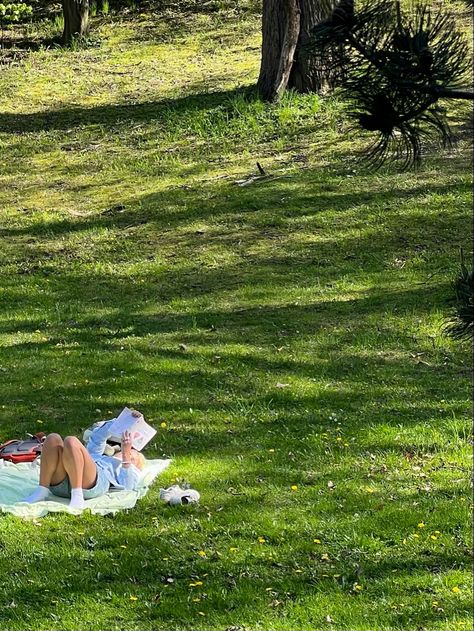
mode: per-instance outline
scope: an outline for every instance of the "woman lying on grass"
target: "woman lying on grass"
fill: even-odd
[[[140,476],[140,470],[144,467],[145,459],[141,453],[132,448],[132,439],[129,431],[121,435],[121,451],[113,456],[103,455],[106,443],[111,434],[109,430],[111,423],[107,422],[92,432],[86,448],[77,437],[69,436],[63,440],[60,435],[55,433],[48,435],[43,444],[41,457],[39,486],[32,494],[22,501],[30,503],[46,500],[51,490],[55,496],[70,498],[69,508],[84,509],[86,499],[92,499],[107,493],[111,486],[119,489],[136,490]]]

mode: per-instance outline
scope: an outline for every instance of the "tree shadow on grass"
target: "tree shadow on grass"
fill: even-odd
[[[73,217],[43,221],[20,227],[0,227],[0,236],[11,237],[24,235],[57,237],[71,233],[101,229],[125,230],[146,225],[156,231],[156,238],[166,237],[183,247],[193,248],[215,242],[233,244],[243,241],[245,247],[251,246],[256,238],[265,238],[268,229],[275,228],[276,232],[291,221],[308,217],[317,218],[318,214],[329,211],[338,213],[351,212],[375,203],[380,206],[393,204],[402,200],[408,202],[424,194],[447,195],[452,192],[470,191],[470,183],[456,183],[408,189],[392,188],[384,190],[366,190],[355,192],[325,192],[313,173],[309,172],[289,177],[285,180],[271,180],[253,189],[240,190],[226,182],[215,183],[211,186],[198,186],[190,191],[179,187],[125,201],[104,211],[84,217]],[[402,233],[406,223],[406,219],[401,223],[399,216],[389,207],[384,223],[386,233],[376,237],[380,244],[383,238],[389,244],[393,239],[392,235],[399,235],[400,245],[406,245],[407,235]],[[353,250],[363,251],[365,242],[373,241],[373,236],[359,235],[338,240],[340,247],[350,254]],[[172,234],[173,230],[199,220],[212,222],[213,226],[203,231],[190,230],[187,234]],[[432,216],[410,218],[410,233],[418,228],[421,236],[425,227],[433,228]],[[322,250],[332,248],[333,244],[320,243],[316,246]],[[465,218],[450,217],[449,222],[454,225]],[[226,225],[220,226],[221,221],[233,221],[233,230]],[[29,247],[29,259],[35,251]],[[252,226],[246,218],[247,214],[252,219]],[[314,232],[318,233],[318,226],[314,226]],[[282,195],[288,197],[282,202]],[[305,189],[304,184],[312,189]],[[440,233],[439,240],[444,238]]]
[[[45,48],[57,48],[62,45],[62,40],[59,35],[55,37],[46,37],[39,39],[11,38],[6,37],[2,41],[2,50],[15,50],[29,52],[36,52]],[[0,131],[2,131],[1,127]]]
[[[384,317],[422,316],[444,306],[449,285],[435,277],[407,288],[397,269],[386,269],[398,254],[418,256],[425,242],[440,255],[451,235],[464,229],[463,213],[409,216],[401,222],[395,206],[404,195],[415,201],[427,190],[422,186],[411,192],[399,189],[328,194],[308,191],[297,180],[289,184],[276,181],[253,191],[237,191],[221,185],[204,189],[215,196],[211,203],[201,189],[172,201],[173,191],[135,199],[136,210],[1,229],[2,235],[9,237],[9,267],[17,266],[15,275],[5,279],[0,330],[5,337],[13,337],[0,352],[1,363],[7,371],[9,383],[4,381],[4,398],[13,402],[15,413],[4,412],[4,432],[15,432],[21,417],[21,427],[30,432],[32,417],[43,416],[42,407],[50,407],[48,431],[61,419],[66,432],[75,433],[81,425],[74,418],[94,419],[95,409],[119,408],[126,397],[138,407],[144,399],[154,414],[179,416],[189,425],[196,421],[188,413],[190,406],[200,414],[214,413],[214,423],[234,405],[236,399],[253,400],[258,415],[289,418],[296,437],[303,436],[308,423],[308,410],[373,410],[380,405],[385,423],[388,415],[406,423],[433,417],[436,398],[442,398],[445,376],[459,377],[460,365],[441,366],[439,352],[427,366],[406,359],[407,352],[420,350],[412,332],[384,322]],[[117,237],[130,238],[125,230],[131,221],[146,231],[142,240],[138,231],[132,237],[140,245],[131,259],[143,261],[143,268],[133,274],[118,274],[115,269],[86,267],[56,247],[61,236],[109,228]],[[319,216],[330,206],[339,215],[379,203],[385,208],[383,230],[344,234],[264,252],[255,247],[291,235],[288,222],[309,218],[318,231]],[[169,450],[199,452],[219,450],[227,435],[221,428],[212,433],[177,432],[170,437]],[[287,356],[264,357],[259,350],[284,348],[305,339],[310,343],[315,355],[303,363]],[[291,376],[300,382],[334,383],[319,395],[274,390],[274,384]],[[216,265],[196,262],[196,254],[216,244],[234,249],[240,259]],[[280,293],[295,288],[311,291],[310,304],[281,304]],[[395,353],[390,358],[344,353],[361,336],[368,349]],[[362,290],[349,289],[349,297],[340,299],[337,288],[340,278],[355,279],[359,273],[364,278]],[[389,404],[392,390],[397,398],[405,388],[411,408]],[[154,255],[162,242],[170,247],[171,255],[156,266]],[[419,393],[410,386],[419,379],[433,405],[418,402]],[[291,208],[273,208],[298,185]],[[441,196],[460,189],[454,184],[431,188]],[[253,430],[249,428],[234,438],[251,443]],[[188,262],[174,270],[173,252]],[[48,339],[40,342],[22,337],[39,332]],[[113,261],[120,261],[120,242],[114,241]],[[208,223],[208,229],[197,233],[192,221]],[[29,382],[19,374],[18,366],[29,366]],[[260,381],[273,384],[266,393],[254,385]],[[248,347],[246,352],[226,352],[237,345]],[[259,305],[256,291],[270,304]],[[173,305],[175,301],[187,301],[186,309]],[[38,316],[33,310],[37,300],[41,307]],[[249,292],[247,299],[238,293],[243,289]],[[56,378],[65,369],[70,376]],[[283,420],[274,427],[284,431]],[[190,347],[181,353],[179,344]]]
[[[419,348],[411,334],[398,332],[391,340],[389,330],[374,331],[372,317],[381,309],[390,309],[392,304],[403,304],[408,313],[430,311],[436,303],[432,288],[419,287],[415,292],[379,293],[375,291],[350,303],[319,302],[315,307],[302,305],[202,312],[198,310],[186,314],[148,315],[121,312],[101,318],[78,318],[76,322],[44,328],[43,323],[26,321],[2,326],[3,335],[34,334],[37,326],[48,336],[46,341],[12,341],[0,354],[0,360],[10,378],[5,393],[12,405],[28,411],[22,424],[28,430],[28,418],[49,401],[53,404],[54,414],[49,413],[46,429],[53,432],[53,416],[66,417],[65,431],[76,434],[88,424],[73,419],[85,416],[91,422],[96,417],[95,408],[104,408],[103,396],[106,392],[106,409],[119,409],[125,396],[138,407],[145,397],[152,414],[179,419],[177,429],[168,436],[167,450],[194,454],[239,452],[243,444],[250,445],[256,434],[270,448],[275,433],[288,433],[289,442],[300,441],[312,426],[324,427],[323,415],[343,408],[356,428],[365,423],[418,423],[439,417],[436,392],[443,396],[446,376],[459,376],[459,364],[446,365],[436,353],[430,363],[420,364],[415,354],[409,354]],[[314,354],[303,361],[278,354],[277,347],[296,342],[310,335]],[[354,325],[358,335],[369,335],[372,341],[363,354],[345,349],[354,343]],[[17,368],[36,358],[42,358],[38,367],[31,366],[29,382],[25,382]],[[210,414],[216,427],[192,429],[193,424],[199,424]],[[4,432],[13,431],[19,420],[6,418],[2,424]],[[57,378],[57,373],[75,367],[69,379]],[[289,389],[277,389],[276,383],[289,378]],[[420,398],[420,388],[429,390],[430,403]],[[244,342],[246,349],[226,351]],[[189,326],[194,317],[200,322],[196,328]],[[141,359],[130,361],[129,352]],[[377,354],[377,348],[382,348],[387,356]],[[230,423],[223,426],[222,418],[230,418]],[[361,421],[361,411],[366,412],[366,419]]]
[[[6,277],[1,308],[5,317],[0,326],[2,334],[16,336],[0,355],[5,366],[13,363],[12,356],[22,363],[41,358],[42,364],[59,368],[76,363],[83,371],[84,357],[92,358],[88,369],[91,385],[54,386],[54,375],[50,375],[57,410],[68,416],[67,405],[73,410],[101,408],[100,396],[107,391],[118,407],[126,392],[137,403],[150,387],[150,374],[159,390],[175,382],[195,399],[192,406],[203,411],[223,404],[218,400],[210,405],[208,393],[230,384],[226,405],[240,388],[242,396],[253,396],[252,376],[272,375],[275,382],[283,375],[294,374],[299,379],[347,380],[347,390],[318,399],[301,397],[300,405],[314,408],[322,404],[335,410],[368,400],[368,393],[349,395],[351,374],[365,375],[366,386],[374,379],[369,370],[389,378],[400,387],[420,374],[431,375],[438,385],[445,368],[406,364],[406,359],[350,358],[337,351],[351,345],[359,335],[370,337],[373,345],[395,352],[418,348],[412,333],[385,326],[385,314],[423,315],[444,306],[449,287],[435,278],[406,289],[397,269],[386,269],[399,254],[418,256],[425,242],[439,254],[451,236],[464,229],[463,213],[409,216],[401,221],[395,206],[403,196],[415,202],[427,190],[422,185],[413,191],[398,189],[327,194],[308,190],[296,179],[292,183],[273,182],[252,191],[237,191],[220,184],[173,199],[174,191],[137,198],[130,209],[110,214],[45,222],[26,226],[0,229],[8,238],[9,265],[17,267],[10,283]],[[79,231],[111,230],[120,238],[130,238],[126,231],[131,221],[146,233],[135,232],[132,237],[139,245],[138,257],[144,268],[131,275],[117,274],[117,270],[82,268],[82,263],[56,247],[59,239]],[[255,246],[268,244],[291,235],[290,221],[311,219],[317,232],[319,216],[330,207],[339,215],[374,204],[385,209],[383,230],[332,237],[269,251],[255,250]],[[239,344],[279,348],[305,338],[316,340],[314,363],[227,354],[221,347]],[[17,382],[7,397],[24,399],[20,406],[28,419],[26,400],[40,406],[45,397],[45,388]],[[198,252],[216,244],[235,251],[240,260],[211,265],[194,260]],[[148,374],[132,362],[129,385],[112,374],[112,367],[130,371],[130,358],[116,351],[123,345],[151,366],[158,362],[161,372]],[[311,304],[279,304],[278,294],[294,287],[313,291]],[[366,289],[350,290],[350,297],[342,300],[336,295],[339,278],[353,278],[362,273]],[[258,399],[263,408],[272,399],[285,414],[298,403],[291,395],[272,393]],[[191,406],[184,398],[161,399],[161,411],[181,413]],[[41,315],[11,317],[11,310],[31,312],[32,300],[29,288],[41,301]],[[197,360],[199,367],[191,374],[174,372],[162,367],[175,361],[183,367]],[[257,290],[270,305],[234,305],[243,301],[238,292],[246,287],[252,302],[258,301]],[[209,356],[178,353],[179,343],[206,350]],[[171,249],[169,257],[155,265],[155,252],[162,242]],[[439,196],[460,190],[458,184],[430,187]],[[47,342],[23,341],[22,336],[38,331],[47,336]],[[278,207],[282,195],[291,194],[298,185],[291,207]],[[178,232],[195,222],[208,222],[208,228],[198,233],[194,227]],[[120,261],[120,242],[114,239],[112,261]],[[229,374],[237,364],[246,373],[234,379]],[[174,270],[174,251],[187,263]],[[193,301],[183,310],[172,305],[175,300]],[[212,348],[219,345],[220,360],[212,360]],[[322,359],[325,352],[331,354],[333,365]],[[313,175],[308,173],[304,182],[311,182]],[[221,300],[229,306],[215,307]],[[112,252],[106,252],[104,261],[108,261]],[[324,338],[332,334],[332,345]]]
[[[448,286],[446,282],[405,290],[385,288],[365,290],[357,299],[345,300],[333,300],[315,299],[314,304],[304,305],[300,304],[212,309],[193,308],[184,313],[171,313],[160,310],[150,315],[141,313],[139,309],[120,310],[101,316],[89,316],[86,312],[65,323],[45,324],[43,318],[7,321],[0,324],[0,332],[4,334],[33,333],[40,327],[42,332],[48,335],[48,342],[18,341],[11,344],[10,348],[20,349],[51,348],[56,344],[78,342],[81,348],[90,350],[100,348],[107,350],[114,341],[153,335],[175,334],[187,344],[229,344],[241,342],[249,345],[290,343],[309,335],[316,336],[323,332],[332,331],[337,335],[337,344],[341,349],[354,340],[353,326],[356,322],[359,330],[372,331],[386,346],[388,330],[384,330],[383,322],[375,328],[371,317],[378,313],[394,311],[401,315],[405,312],[422,314],[430,311],[439,304],[439,296],[445,292]],[[86,291],[86,280],[73,276],[66,284],[62,278],[59,284],[64,287],[64,292],[51,292],[52,306],[65,299],[69,292],[69,287],[75,284],[79,294]],[[397,348],[411,347],[414,341],[411,333],[398,332],[393,342]],[[107,285],[101,287],[109,295],[124,292],[124,281],[108,279]],[[178,357],[178,350],[156,348],[154,352],[163,353],[170,359]],[[178,290],[178,296],[185,295],[189,296],[189,292]],[[181,358],[189,359],[189,355],[181,353]],[[17,300],[16,294],[12,294],[10,299]],[[164,304],[172,297],[167,295]],[[98,287],[98,279],[94,283],[94,287]],[[148,353],[144,347],[141,352]]]
[[[252,99],[257,97],[254,86],[246,88],[237,88],[221,91],[199,93],[177,98],[168,98],[160,100],[136,103],[125,103],[101,105],[90,107],[66,107],[61,109],[30,113],[0,113],[0,132],[11,134],[33,133],[43,131],[61,130],[62,131],[81,126],[89,126],[100,125],[106,128],[133,123],[156,121],[166,124],[170,116],[188,115],[190,113],[224,107],[236,96]]]

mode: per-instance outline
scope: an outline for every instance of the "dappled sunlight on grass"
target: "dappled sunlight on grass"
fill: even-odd
[[[453,152],[436,154],[419,172],[369,171],[359,160],[364,141],[350,132],[338,99],[289,93],[279,105],[265,105],[255,97],[260,38],[258,15],[158,15],[100,20],[101,47],[74,51],[42,50],[30,53],[23,65],[3,69],[0,121],[0,238],[0,378],[2,440],[38,430],[78,434],[93,421],[112,416],[125,404],[139,408],[159,431],[148,452],[151,457],[173,457],[173,464],[133,511],[113,517],[53,515],[35,525],[4,515],[0,520],[0,558],[17,559],[14,569],[3,577],[0,627],[56,629],[224,629],[243,624],[247,629],[467,630],[471,621],[471,523],[469,481],[472,440],[469,399],[470,350],[442,335],[460,246],[470,249],[471,171],[465,140]],[[158,486],[188,481],[201,492],[201,504],[175,509],[158,502]],[[256,172],[259,160],[269,178],[238,186]]]

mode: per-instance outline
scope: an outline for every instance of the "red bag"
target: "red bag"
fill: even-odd
[[[25,440],[11,440],[6,442],[0,446],[0,459],[8,460],[13,463],[28,462],[34,461],[41,453],[43,442],[46,436],[42,431]]]

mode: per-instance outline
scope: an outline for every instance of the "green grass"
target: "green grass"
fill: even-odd
[[[7,515],[0,516],[0,629],[123,630],[225,629],[470,630],[472,599],[470,364],[469,348],[442,335],[461,247],[470,250],[471,175],[469,145],[463,136],[452,151],[438,152],[416,173],[369,172],[358,159],[363,143],[350,129],[338,100],[288,94],[278,106],[263,105],[252,92],[259,65],[259,16],[223,12],[211,15],[108,17],[94,23],[101,47],[71,51],[51,49],[29,53],[20,64],[3,68],[0,77],[0,266],[0,440],[38,429],[77,435],[93,421],[115,414],[125,404],[140,408],[154,426],[167,422],[148,451],[151,457],[172,456],[173,465],[134,510],[113,517],[53,515],[31,524]],[[203,494],[200,505],[175,509],[160,504],[157,488],[186,479]],[[255,173],[258,160],[273,177],[243,188],[233,183]]]

